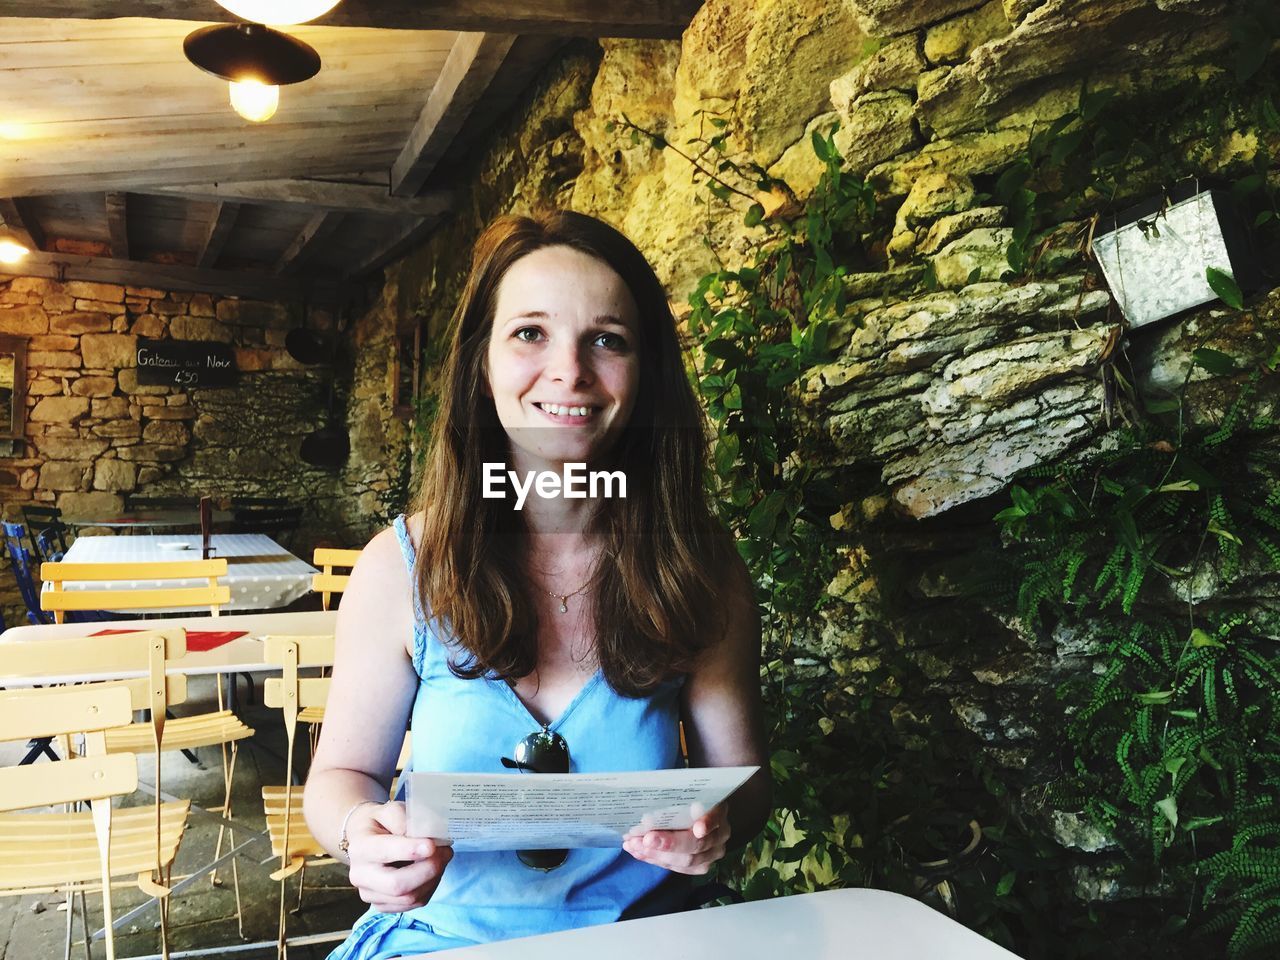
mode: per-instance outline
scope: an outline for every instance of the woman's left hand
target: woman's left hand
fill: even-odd
[[[724,805],[720,803],[684,830],[653,830],[625,838],[622,847],[636,859],[679,873],[693,875],[705,875],[712,865],[725,855],[730,829]]]

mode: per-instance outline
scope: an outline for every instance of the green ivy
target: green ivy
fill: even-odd
[[[1272,956],[1280,945],[1280,832],[1273,821],[1280,798],[1280,669],[1274,616],[1246,610],[1239,600],[1259,576],[1280,572],[1280,440],[1264,380],[1274,374],[1274,361],[1246,370],[1230,356],[1203,346],[1193,351],[1186,380],[1178,396],[1144,401],[1133,394],[1133,425],[1110,435],[1103,449],[1051,470],[1036,470],[1010,490],[1011,504],[996,516],[1009,547],[1016,613],[1033,630],[1051,623],[1090,636],[1097,675],[1074,678],[1058,690],[1069,719],[1064,730],[1071,771],[1052,788],[1053,800],[1063,809],[1081,809],[1137,862],[1157,870],[1188,898],[1199,937],[1225,934],[1227,957]],[[1187,392],[1194,370],[1235,383],[1235,396],[1219,416],[1192,423]],[[1210,270],[1209,282],[1225,302],[1239,309],[1243,299],[1231,276]]]
[[[732,159],[722,117],[710,116],[707,134],[679,146],[623,118],[617,125],[635,139],[685,156],[715,203],[733,205],[753,239],[743,266],[705,275],[691,296],[688,322],[697,363],[689,373],[715,429],[710,485],[756,582],[765,627],[763,681],[776,804],[763,833],[750,843],[740,861],[724,861],[717,870],[753,898],[853,886],[874,886],[921,898],[1028,958],[1088,957],[1126,941],[1115,926],[1105,930],[1082,909],[1062,918],[1070,856],[1023,822],[1009,777],[972,749],[973,735],[958,727],[949,703],[919,701],[914,694],[926,686],[919,669],[885,637],[870,671],[841,678],[814,667],[797,641],[818,629],[843,540],[829,520],[844,498],[828,475],[806,463],[803,456],[813,438],[798,392],[804,371],[829,359],[829,330],[846,316],[845,278],[870,262],[864,243],[883,227],[869,186],[845,170],[832,132],[817,133],[810,144],[824,172],[808,203],[784,216],[766,216],[762,196],[786,191],[761,168]],[[1064,928],[1070,930],[1071,951],[1062,950]]]

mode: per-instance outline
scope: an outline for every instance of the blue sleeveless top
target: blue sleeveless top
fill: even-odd
[[[560,867],[545,873],[523,865],[513,851],[455,853],[429,903],[404,914],[367,913],[329,960],[371,960],[611,922],[623,915],[646,915],[674,908],[685,887],[684,879],[633,858],[621,849],[573,849]],[[542,727],[507,682],[499,678],[459,679],[450,672],[448,663],[464,661],[466,653],[436,620],[427,618],[415,600],[413,667],[421,679],[412,712],[411,767],[418,771],[509,773],[499,758],[511,755],[518,741]],[[678,727],[681,678],[664,683],[648,697],[630,698],[616,694],[598,670],[549,727],[568,742],[572,772],[605,772],[673,768],[681,765]],[[393,525],[411,573],[416,555],[403,515]]]

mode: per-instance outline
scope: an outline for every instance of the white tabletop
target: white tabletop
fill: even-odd
[[[0,643],[84,637],[105,629],[119,630],[124,629],[153,630],[168,627],[182,627],[190,631],[247,631],[247,635],[207,651],[193,651],[170,665],[168,672],[192,675],[220,673],[269,672],[280,668],[264,664],[261,637],[274,635],[307,636],[333,635],[337,612],[332,610],[185,617],[17,626],[0,634]],[[34,683],[71,683],[123,678],[132,675],[128,673],[100,674],[58,674],[31,679],[9,680],[0,675],[0,686],[28,686]]]
[[[866,889],[845,889],[759,901],[597,926],[449,951],[450,960],[653,960],[704,960],[723,957],[758,960],[1018,960],[1012,954],[916,900],[890,892]],[[426,954],[404,960],[426,960]]]
[[[309,592],[316,568],[290,553],[265,534],[214,534],[211,539],[215,557],[228,559],[228,574],[219,581],[230,588],[230,601],[223,610],[262,610],[283,607]],[[130,536],[94,536],[77,538],[64,557],[65,562],[87,563],[161,562],[201,559],[201,537],[198,533]],[[207,581],[126,581],[94,584],[67,582],[63,589],[145,589],[160,586],[203,586]],[[170,544],[186,544],[188,549],[165,548]]]

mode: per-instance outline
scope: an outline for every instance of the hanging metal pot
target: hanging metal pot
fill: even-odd
[[[330,344],[329,338],[320,332],[307,327],[307,317],[310,307],[304,303],[301,325],[289,332],[285,339],[285,347],[290,356],[299,363],[310,365],[320,364],[332,359],[333,348],[337,344]]]
[[[346,431],[330,425],[321,428],[304,437],[300,450],[300,456],[303,461],[314,466],[333,468],[343,466],[350,452],[350,441]]]
[[[310,465],[331,468],[339,467],[344,464],[350,452],[350,439],[345,428],[334,424],[334,405],[335,395],[334,384],[331,379],[326,407],[325,425],[304,437],[299,452],[301,459]]]
[[[327,359],[329,352],[328,346],[321,334],[305,327],[299,327],[286,334],[285,343],[286,350],[293,359],[300,363],[311,365],[323,363]]]

